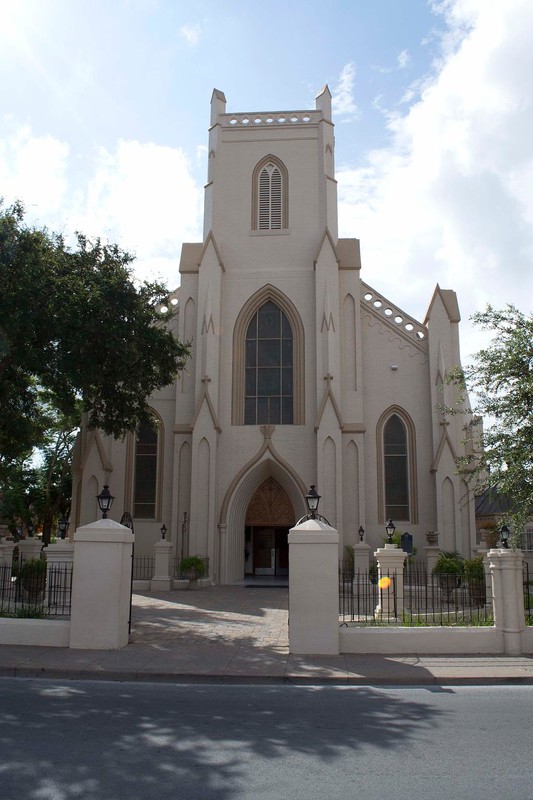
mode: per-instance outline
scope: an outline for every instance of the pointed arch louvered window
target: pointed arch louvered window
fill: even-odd
[[[287,171],[282,162],[274,157],[266,157],[256,167],[254,171],[253,182],[252,229],[265,231],[272,230],[282,230],[288,228],[288,178]]]
[[[259,229],[281,229],[282,225],[282,180],[280,171],[278,167],[270,162],[261,172],[259,182]]]

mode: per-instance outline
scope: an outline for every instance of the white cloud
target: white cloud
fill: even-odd
[[[506,4],[474,0],[452,0],[438,5],[448,24],[441,60],[426,82],[420,98],[404,111],[387,117],[392,139],[389,147],[369,153],[365,167],[357,169],[344,168],[338,171],[341,235],[362,236],[363,278],[415,316],[422,317],[436,283],[457,290],[463,318],[463,349],[469,352],[478,348],[480,339],[466,322],[469,315],[489,302],[500,306],[510,301],[530,313],[533,293],[533,141],[533,7],[528,0],[507,0]]]
[[[0,122],[0,194],[8,204],[17,199],[23,201],[31,214],[31,208],[47,208],[46,216],[51,215],[60,207],[66,187],[66,172],[69,149],[67,144],[49,135],[43,136],[34,136],[29,125],[19,125],[11,117],[5,116]]]
[[[192,48],[198,45],[202,31],[201,27],[198,23],[193,25],[183,25],[179,30],[179,36],[184,39]]]
[[[82,183],[73,191],[70,171],[75,169],[75,160],[71,158],[68,144],[49,136],[40,137],[33,135],[30,127],[5,118],[0,127],[0,183],[2,195],[8,204],[19,198],[26,205],[28,222],[47,226],[68,236],[78,229],[89,236],[115,242],[136,256],[133,267],[139,278],[161,278],[173,289],[179,282],[178,267],[182,241],[201,240],[200,227],[202,192],[194,180],[186,156],[180,149],[158,146],[154,144],[120,140],[112,152],[100,148],[95,157],[92,170]]]
[[[407,49],[403,49],[398,55],[397,59],[397,63],[398,69],[405,69],[409,65],[411,61],[411,57]]]
[[[82,229],[94,235],[106,236],[136,255],[135,270],[139,277],[160,277],[174,287],[179,283],[178,262],[182,242],[201,238],[198,222],[200,216],[202,196],[189,171],[189,165],[183,152],[179,149],[131,141],[120,140],[114,153],[100,149],[95,173],[88,183],[86,202],[83,212]]]
[[[337,117],[349,115],[352,116],[358,114],[358,109],[355,103],[354,98],[355,66],[353,62],[349,62],[344,67],[337,83],[332,92],[332,111]]]

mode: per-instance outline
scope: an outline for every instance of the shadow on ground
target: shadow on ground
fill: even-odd
[[[183,798],[229,800],[249,791],[252,784],[260,787],[276,780],[279,759],[287,770],[287,760],[310,765],[293,797],[305,797],[316,788],[315,780],[349,755],[354,775],[364,763],[366,747],[404,751],[407,759],[412,741],[422,739],[437,722],[440,712],[424,701],[415,702],[367,687],[356,690],[314,687],[261,686],[255,687],[176,686],[99,683],[64,683],[57,686],[41,681],[10,681],[9,703],[1,705],[3,796],[12,800],[32,800],[36,798],[82,798],[86,800],[137,800]],[[287,796],[278,785],[279,797]]]

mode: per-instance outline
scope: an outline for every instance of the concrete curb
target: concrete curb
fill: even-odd
[[[386,687],[449,686],[533,685],[533,676],[465,676],[457,675],[445,677],[429,676],[412,681],[405,676],[384,675],[376,676],[350,676],[346,678],[330,676],[302,676],[296,675],[270,676],[266,675],[260,676],[221,674],[162,673],[146,673],[130,671],[120,671],[71,670],[28,666],[29,667],[0,667],[0,677],[23,678],[58,680],[108,681],[139,683],[167,683],[188,684],[271,685],[378,686]]]

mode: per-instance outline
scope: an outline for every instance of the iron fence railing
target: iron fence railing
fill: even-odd
[[[45,559],[37,559],[25,560],[21,558],[10,562],[0,564],[0,617],[27,617],[34,618],[64,616],[69,616],[71,610],[72,576],[73,562],[55,562],[48,564]]]
[[[378,625],[430,626],[493,625],[492,599],[490,589],[483,578],[467,580],[456,575],[433,575],[427,572],[424,564],[408,565],[403,574],[403,581],[397,580],[394,574],[382,575],[379,582],[374,572],[346,570],[342,564],[339,571],[339,611],[341,624],[351,623],[362,626]]]
[[[133,556],[133,565],[132,580],[150,580],[154,574],[154,570],[155,558],[152,556]]]
[[[530,582],[529,566],[527,561],[523,561],[523,582],[524,604],[526,623],[529,625],[533,625],[533,582]]]
[[[177,579],[184,579],[189,578],[189,574],[184,574],[181,568],[181,562],[186,558],[176,557],[175,556],[173,564],[173,577]],[[209,558],[206,556],[199,556],[200,560],[204,563],[204,575],[201,577],[205,578],[209,577]]]

